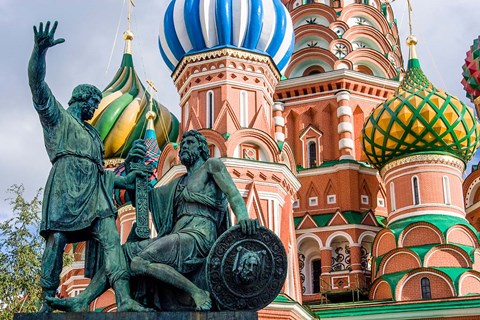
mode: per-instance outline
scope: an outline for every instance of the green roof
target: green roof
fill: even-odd
[[[330,167],[341,164],[348,163],[357,164],[367,168],[372,168],[368,163],[354,160],[350,159],[340,159],[338,160],[334,160],[322,162],[320,165],[314,167],[308,168],[304,168],[301,166],[297,166],[297,170],[300,171],[312,169]]]
[[[298,226],[301,221],[302,221],[303,217],[295,217],[294,220],[294,224],[295,228]]]
[[[462,225],[467,227],[478,237],[478,233],[473,226],[469,224],[467,220],[457,217],[447,215],[435,214],[426,214],[424,215],[411,217],[399,220],[392,223],[387,226],[394,234],[397,240],[403,230],[411,224],[419,222],[425,222],[430,223],[437,227],[445,236],[448,229],[455,225]]]
[[[312,216],[313,221],[314,220],[318,227],[323,227],[327,225],[327,224],[334,215],[334,213],[329,213],[327,214],[323,214]]]
[[[449,311],[457,313],[469,311],[471,315],[473,310],[480,307],[480,298],[467,299],[463,298],[458,298],[454,299],[447,299],[423,301],[417,301],[397,303],[390,301],[371,301],[357,302],[343,305],[335,304],[318,306],[319,309],[313,311],[320,319],[355,317],[363,319],[389,319],[391,315],[395,314],[397,316],[404,314],[403,319],[407,319],[408,314],[411,318],[420,317],[421,313],[423,318],[427,318],[424,316],[431,316],[432,312],[445,314]]]
[[[380,216],[375,216],[376,219],[380,226],[385,227],[387,225],[388,219],[386,217]]]

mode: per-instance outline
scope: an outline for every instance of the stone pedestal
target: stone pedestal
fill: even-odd
[[[150,312],[138,313],[134,312],[106,313],[84,312],[80,313],[50,313],[46,314],[32,313],[18,313],[14,315],[14,320],[129,320],[133,319],[138,320],[227,320],[257,320],[258,318],[257,312],[251,311],[229,311],[207,312],[198,312],[181,311],[177,312]]]

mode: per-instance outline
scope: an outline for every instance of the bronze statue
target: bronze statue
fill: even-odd
[[[55,98],[45,81],[46,67],[46,53],[49,48],[64,42],[64,39],[53,39],[58,24],[56,21],[50,30],[50,21],[44,26],[41,22],[38,29],[34,25],[34,46],[28,68],[29,83],[35,108],[38,113],[43,129],[45,145],[52,166],[45,189],[40,233],[47,240],[42,262],[42,272],[41,281],[43,304],[39,312],[49,312],[52,308],[46,303],[46,299],[54,297],[59,284],[59,276],[62,269],[62,261],[64,246],[68,243],[95,239],[103,249],[105,263],[104,271],[115,292],[119,311],[142,311],[147,310],[130,297],[129,278],[126,261],[121,248],[119,236],[115,223],[116,211],[112,201],[113,188],[125,188],[132,184],[139,173],[133,172],[126,177],[119,177],[103,169],[103,144],[95,128],[86,122],[91,119],[102,97],[102,93],[95,86],[83,84],[76,87],[69,102],[69,107],[65,110]]]
[[[255,234],[258,228],[258,220],[249,219],[244,202],[221,159],[209,158],[208,144],[204,136],[196,130],[185,132],[180,145],[179,157],[187,169],[187,173],[164,186],[149,191],[149,207],[154,225],[158,233],[156,238],[144,240],[135,238],[135,233],[132,229],[131,237],[124,246],[124,252],[131,262],[132,284],[135,299],[146,306],[161,310],[184,309],[209,310],[213,305],[205,284],[205,275],[201,271],[210,250],[216,240],[228,227],[228,203],[236,216],[243,234]],[[85,291],[76,297],[64,299],[48,299],[54,308],[69,311],[78,311],[87,309],[89,304],[109,287],[103,270],[99,270]],[[140,144],[135,144],[126,161],[143,156],[146,148]],[[177,291],[173,300],[170,293],[163,292],[165,285]],[[154,279],[159,281],[156,286]]]

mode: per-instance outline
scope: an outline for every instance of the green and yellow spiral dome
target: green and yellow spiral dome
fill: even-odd
[[[124,35],[126,46],[121,65],[113,79],[103,92],[103,98],[91,121],[91,122],[97,129],[104,143],[105,153],[105,159],[118,158],[125,158],[134,141],[144,137],[147,125],[147,121],[146,116],[150,109],[150,96],[141,82],[134,68],[132,55],[130,51],[131,41],[134,35],[128,30]],[[152,110],[158,115],[154,121],[154,128],[156,133],[158,145],[162,148],[168,141],[176,141],[179,131],[179,123],[175,116],[165,107],[152,98]]]
[[[370,163],[375,167],[379,169],[392,160],[415,153],[424,152],[437,152],[450,154],[466,162],[471,159],[477,148],[480,137],[480,129],[473,111],[457,98],[448,94],[432,85],[423,72],[415,53],[416,39],[412,36],[408,38],[407,43],[410,47],[410,57],[406,74],[395,94],[385,102],[376,107],[368,117],[362,130],[362,147]]]

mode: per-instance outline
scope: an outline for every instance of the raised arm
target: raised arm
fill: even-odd
[[[40,23],[38,30],[36,26],[33,27],[34,33],[34,46],[28,67],[28,71],[29,83],[34,103],[40,106],[44,105],[48,101],[49,93],[49,88],[45,81],[46,69],[46,53],[49,48],[65,41],[64,38],[54,39],[54,35],[57,27],[57,21],[55,21],[50,31],[50,21],[48,21],[44,28],[43,23]]]
[[[255,219],[249,219],[247,209],[243,200],[236,186],[222,161],[215,158],[209,158],[206,163],[208,170],[212,175],[216,183],[219,187],[226,195],[233,212],[237,218],[238,222],[242,229],[242,232],[249,234],[255,234],[258,227],[258,221]]]

